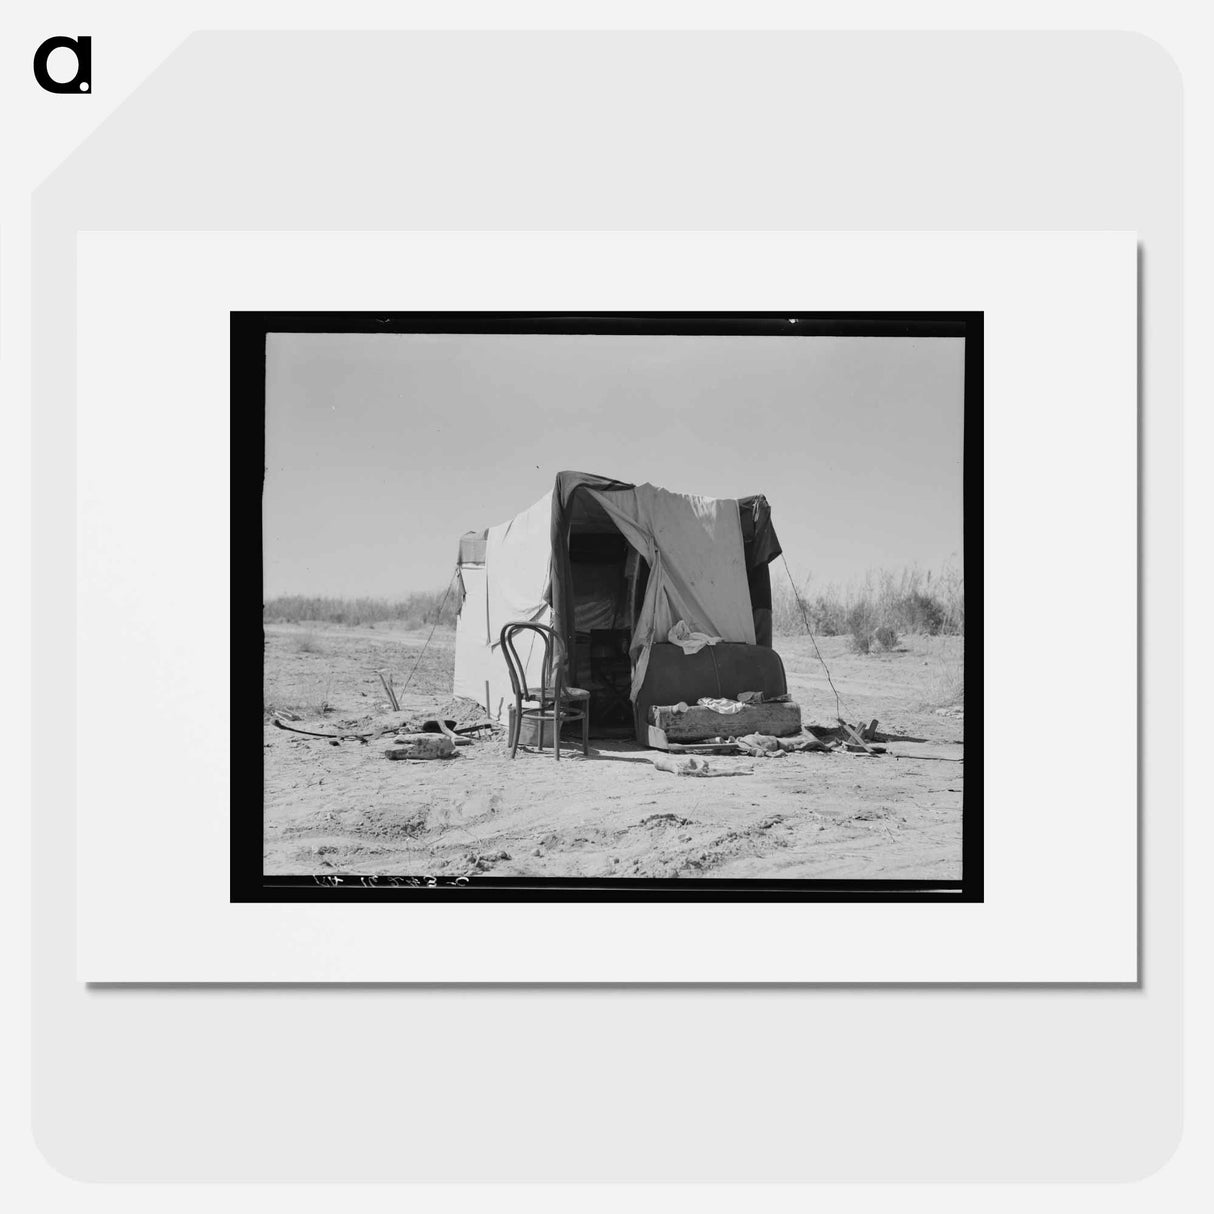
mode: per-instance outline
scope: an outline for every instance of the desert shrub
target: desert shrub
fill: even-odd
[[[896,630],[888,625],[882,625],[877,627],[873,635],[880,649],[893,652],[898,646],[899,636]]]
[[[938,635],[943,627],[945,612],[944,606],[936,599],[920,590],[916,590],[899,598],[894,605],[896,613],[901,622],[903,629],[908,632],[932,635]]]
[[[868,654],[871,650],[875,632],[877,627],[875,614],[872,603],[868,600],[861,600],[854,603],[847,614],[847,629],[851,637],[851,647],[855,653]]]
[[[951,635],[965,635],[965,609],[964,578],[961,570],[949,565],[940,574],[933,589],[934,598],[940,603],[942,610],[941,633]]]
[[[786,582],[773,585],[773,629],[781,635],[800,635],[807,632],[806,624],[815,635],[830,636],[842,635],[848,633],[847,608],[843,601],[832,594],[809,594],[807,581],[806,586],[796,591]]]
[[[847,612],[842,602],[830,599],[823,595],[818,595],[814,599],[809,612],[814,631],[822,635],[831,636],[841,635],[848,631]]]
[[[454,626],[459,606],[457,592],[444,590],[416,592],[402,599],[363,597],[352,599],[297,595],[281,596],[263,603],[263,622],[319,622],[350,625],[389,623],[409,628],[429,627],[433,625]]]
[[[834,585],[811,591],[809,577],[797,588],[785,579],[773,579],[773,627],[781,635],[801,635],[809,629],[821,636],[848,635],[856,652],[870,653],[874,643],[883,650],[894,649],[905,635],[964,635],[964,580],[961,571],[949,565],[937,574],[915,568],[870,573],[863,581],[843,588]],[[883,639],[875,634],[884,629]]]

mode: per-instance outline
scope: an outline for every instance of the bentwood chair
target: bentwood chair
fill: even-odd
[[[554,759],[560,761],[560,730],[566,722],[582,720],[582,754],[589,753],[589,691],[564,685],[564,647],[558,633],[548,626],[527,622],[513,622],[505,625],[500,634],[501,648],[507,664],[515,700],[510,742],[510,757],[514,758],[518,747],[524,718],[538,722],[538,747],[542,752],[545,722],[551,722]],[[527,663],[519,654],[519,647],[525,633],[530,633],[532,646],[539,639],[543,646],[540,686],[529,686],[526,677]]]

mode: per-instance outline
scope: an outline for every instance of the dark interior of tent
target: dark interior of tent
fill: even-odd
[[[570,494],[568,555],[573,607],[572,683],[590,692],[591,734],[598,737],[629,736],[635,732],[635,711],[630,696],[632,670],[629,648],[645,594],[650,566],[628,542],[600,504],[584,491]],[[757,646],[770,648],[772,642],[769,562],[778,550],[764,498],[739,502]],[[762,502],[761,511],[753,503]]]
[[[572,670],[574,684],[591,692],[591,732],[596,736],[625,736],[633,733],[633,711],[629,696],[632,671],[629,650],[634,627],[644,596],[649,570],[647,562],[634,550],[600,505],[587,494],[579,492],[573,499],[569,544],[575,635]]]

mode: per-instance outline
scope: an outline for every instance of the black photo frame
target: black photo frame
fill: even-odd
[[[482,901],[688,901],[979,902],[983,901],[982,708],[982,518],[983,314],[979,312],[767,312],[518,313],[514,312],[232,312],[230,318],[231,433],[242,437],[232,445],[231,626],[232,689],[246,686],[252,671],[262,672],[265,634],[253,615],[261,600],[263,541],[260,524],[265,467],[265,346],[267,333],[440,333],[682,335],[763,335],[795,340],[810,336],[961,338],[965,340],[963,486],[964,515],[963,554],[967,597],[964,672],[968,703],[962,803],[962,876],[960,880],[647,878],[448,877],[346,873],[265,876],[262,870],[263,821],[261,804],[255,804],[244,762],[235,765],[231,797],[231,902],[410,901],[435,898]],[[248,714],[232,713],[232,755],[247,756],[251,746]]]

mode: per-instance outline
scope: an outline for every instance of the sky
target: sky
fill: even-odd
[[[950,338],[384,334],[268,334],[266,367],[266,474],[263,501],[264,595],[399,596],[446,587],[451,578],[461,533],[506,521],[550,491],[557,471],[572,469],[714,498],[766,494],[778,536],[794,576],[820,586],[854,584],[872,570],[961,566],[964,341]]]

